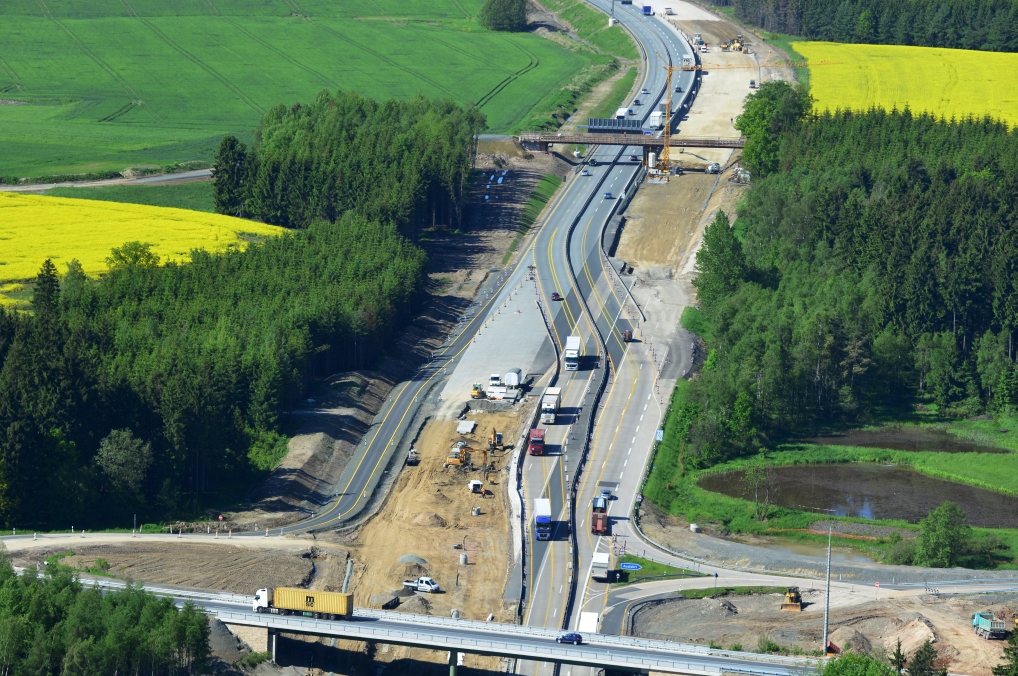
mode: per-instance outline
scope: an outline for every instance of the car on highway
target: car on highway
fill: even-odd
[[[640,99],[635,99],[632,105],[634,106],[638,106],[642,105]]]
[[[587,169],[583,169],[581,172],[581,176],[590,176],[591,174]]]
[[[602,488],[600,492],[600,496],[606,500],[612,500],[613,498],[611,489],[606,488]]]
[[[636,155],[629,155],[629,160],[632,161],[639,161],[639,157]]]
[[[580,645],[583,641],[582,636],[578,633],[571,632],[559,636],[556,638],[556,642],[561,644],[564,643],[569,643],[575,645]]]
[[[650,92],[648,88],[645,87],[641,89],[641,93],[644,94],[650,94]]]
[[[680,85],[676,85],[673,92],[680,93],[683,91],[681,86]]]
[[[563,299],[562,298],[561,294],[557,292],[553,292],[551,295],[551,299],[554,301],[560,301]]]
[[[605,192],[604,195],[604,199],[609,200],[613,198],[612,193],[610,192]]]

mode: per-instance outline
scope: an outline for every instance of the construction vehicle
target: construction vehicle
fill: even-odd
[[[416,580],[406,580],[402,583],[404,588],[414,591],[430,593],[436,593],[442,590],[440,587],[431,577],[426,577],[422,576],[417,578]]]
[[[419,455],[415,448],[411,448],[408,452],[406,460],[406,466],[415,466],[419,464],[420,460]]]
[[[633,334],[631,329],[624,330],[622,335],[623,339],[623,342],[632,342],[633,338]]]
[[[694,45],[697,46],[702,45],[704,42],[701,33],[694,33],[693,40]]]
[[[485,391],[483,385],[480,383],[474,383],[472,387],[471,396],[472,399],[485,399],[486,397]]]
[[[781,604],[780,611],[799,612],[803,611],[802,604],[801,595],[798,587],[789,587],[785,593],[785,601]]]
[[[491,434],[488,438],[488,450],[492,452],[496,450],[504,450],[503,441],[503,435],[494,428],[492,428]]]
[[[483,482],[478,480],[472,480],[468,482],[468,490],[472,493],[483,494]]]
[[[351,618],[353,610],[353,594],[282,587],[267,589],[259,589],[255,594],[252,608],[253,612],[284,615],[297,615],[319,619],[331,620]]]
[[[608,535],[608,520],[607,507],[608,503],[606,499],[602,497],[595,497],[592,502],[591,518],[591,533],[595,535]]]
[[[562,391],[560,387],[548,387],[545,391],[541,404],[541,414],[540,421],[544,424],[554,424],[556,420],[556,416],[560,401]]]
[[[726,51],[729,49],[729,45],[727,42],[724,42],[720,43],[720,48],[722,51]]]
[[[545,440],[546,431],[543,429],[535,429],[530,430],[528,438],[528,453],[531,455],[535,455],[539,456],[544,454]]]
[[[972,627],[974,632],[985,639],[1005,639],[1007,634],[1004,620],[997,620],[994,614],[989,612],[976,612],[972,614]]]
[[[445,460],[444,467],[447,468],[451,466],[462,467],[469,467],[471,463],[471,453],[473,449],[466,445],[465,442],[460,441],[450,451]]]

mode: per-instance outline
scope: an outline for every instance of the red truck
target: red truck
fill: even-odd
[[[544,454],[545,440],[546,429],[530,429],[528,441],[528,451],[530,455],[537,455],[539,456]]]
[[[591,521],[591,533],[595,535],[608,535],[608,524],[607,501],[604,497],[595,497],[592,502]]]

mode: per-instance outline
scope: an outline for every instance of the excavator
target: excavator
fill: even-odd
[[[469,467],[471,463],[471,453],[474,450],[461,441],[456,444],[450,451],[445,460],[444,467],[447,468],[451,466],[460,467]]]
[[[492,452],[496,450],[504,450],[503,441],[503,435],[494,428],[492,428],[491,434],[488,438],[488,450]]]

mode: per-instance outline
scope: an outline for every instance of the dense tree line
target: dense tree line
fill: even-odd
[[[95,676],[113,674],[136,674],[169,675],[205,673],[210,652],[208,618],[191,603],[178,610],[170,599],[160,599],[135,587],[104,593],[95,587],[85,587],[66,570],[49,570],[40,578],[32,568],[17,576],[4,550],[0,550],[0,673],[15,676],[34,674],[61,674],[69,676]]]
[[[487,0],[480,10],[479,17],[480,23],[490,30],[499,31],[509,31],[516,32],[526,30],[528,24],[527,19],[527,0]]]
[[[732,0],[717,4],[734,5],[737,18],[770,31],[802,36],[809,39],[853,43],[909,45],[1013,52],[1018,50],[1018,2],[1011,0]]]
[[[286,222],[302,226],[289,234],[216,255],[195,250],[189,264],[162,264],[146,245],[132,242],[111,253],[108,273],[91,281],[74,262],[62,277],[48,260],[37,277],[31,313],[0,312],[0,524],[25,528],[62,528],[130,523],[133,512],[147,520],[200,506],[203,493],[240,490],[284,453],[287,439],[280,434],[279,415],[295,405],[312,381],[341,369],[368,366],[420,306],[427,263],[424,253],[401,234],[420,226],[425,207],[453,215],[474,141],[470,133],[453,133],[470,114],[453,106],[421,100],[381,105],[362,99],[320,97],[312,106],[321,116],[299,107],[272,110],[263,124],[253,154],[227,138],[219,155],[242,155],[232,166],[217,166],[217,192],[226,198],[249,185],[247,177],[231,185],[223,179],[238,167],[257,167],[251,176],[267,177],[266,164],[300,168],[301,180],[321,181],[322,192],[306,185],[298,191],[282,179],[275,194],[285,197]],[[385,135],[376,114],[407,123]],[[436,181],[442,183],[443,199],[428,197]],[[341,149],[330,149],[319,134],[337,140]],[[361,123],[374,128],[374,134],[358,131]]]
[[[423,227],[439,224],[461,226],[467,181],[474,154],[474,137],[485,127],[484,116],[474,108],[464,109],[446,100],[429,100],[420,96],[407,101],[390,100],[380,104],[351,92],[332,95],[324,91],[308,105],[275,106],[263,117],[250,150],[231,136],[223,140],[216,162],[216,203],[220,213],[241,214],[286,227],[303,228],[317,219],[333,221],[351,209],[374,221],[396,224],[402,233],[415,241]]]
[[[1013,411],[1018,404],[1016,324],[1018,320],[1018,135],[990,120],[944,121],[903,111],[844,112],[794,118],[788,111],[808,110],[802,93],[783,83],[769,83],[750,99],[738,126],[749,134],[746,158],[755,180],[733,229],[722,212],[707,228],[698,258],[698,298],[713,329],[710,357],[678,412],[686,428],[688,461],[706,464],[757,448],[764,438],[815,433],[820,428],[870,419],[884,412],[925,404],[945,415],[970,415],[988,411]],[[749,152],[754,148],[776,147],[776,154]]]

